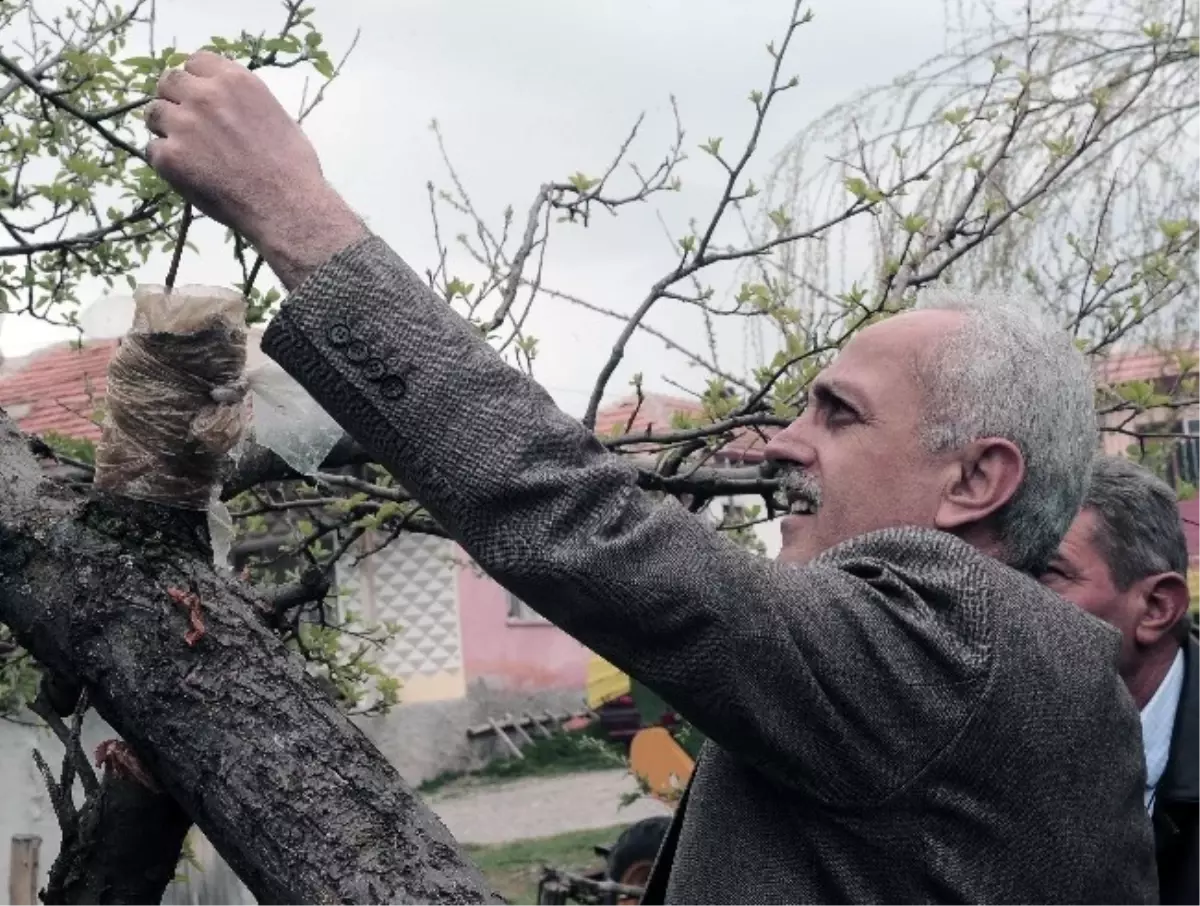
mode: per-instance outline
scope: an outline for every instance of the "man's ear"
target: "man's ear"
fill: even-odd
[[[967,445],[948,466],[947,483],[935,517],[935,526],[948,531],[983,522],[1012,499],[1023,480],[1025,469],[1024,457],[1018,447],[1010,441],[999,438],[983,438]]]
[[[1141,605],[1139,616],[1134,626],[1134,638],[1139,645],[1149,647],[1155,644],[1164,636],[1172,633],[1186,612],[1190,602],[1190,594],[1186,580],[1179,573],[1169,572],[1146,577],[1138,581],[1130,591],[1136,594]]]

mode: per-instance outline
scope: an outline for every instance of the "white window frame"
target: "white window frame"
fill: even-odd
[[[507,610],[506,621],[508,625],[519,626],[531,626],[550,625],[546,618],[531,608],[517,596],[505,590]]]
[[[1192,461],[1192,465],[1196,467],[1196,471],[1200,471],[1200,462],[1196,462],[1195,458],[1200,441],[1196,440],[1200,433],[1200,417],[1192,417],[1179,420],[1177,432],[1189,436],[1178,438],[1175,449],[1172,454],[1172,471],[1177,482],[1200,477],[1195,474],[1185,477],[1184,461],[1185,457]]]

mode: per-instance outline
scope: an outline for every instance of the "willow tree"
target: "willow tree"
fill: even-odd
[[[1197,311],[1197,208],[1200,197],[1195,148],[1199,140],[1200,80],[1196,3],[1170,0],[1034,0],[1018,6],[982,0],[946,5],[947,47],[925,64],[839,104],[800,131],[776,157],[758,227],[769,231],[778,219],[813,221],[839,209],[847,192],[880,199],[871,219],[843,225],[822,244],[791,244],[758,266],[761,297],[787,306],[793,320],[757,319],[750,328],[760,343],[769,324],[786,338],[796,330],[820,332],[848,309],[905,299],[925,284],[945,282],[970,289],[996,289],[1031,296],[1096,358],[1145,346],[1164,352],[1164,381],[1150,393],[1144,383],[1104,388],[1100,406],[1107,429],[1129,433],[1131,441],[1154,440],[1129,429],[1133,416],[1156,404],[1165,409],[1194,406]],[[901,196],[885,188],[932,166],[932,177],[913,180]]]

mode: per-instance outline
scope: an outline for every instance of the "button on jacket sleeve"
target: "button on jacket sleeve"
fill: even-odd
[[[932,760],[950,749],[986,695],[993,666],[993,596],[1019,578],[1001,565],[946,534],[914,529],[888,530],[857,539],[803,568],[780,566],[738,548],[673,502],[657,502],[639,490],[631,465],[607,451],[578,421],[561,412],[541,388],[507,364],[377,237],[368,237],[329,260],[293,293],[267,331],[262,346],[409,490],[491,576],[581,642],[657,691],[720,746],[782,783],[825,801],[876,803],[903,789]]]

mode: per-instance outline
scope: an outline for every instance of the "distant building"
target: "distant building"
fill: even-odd
[[[1176,435],[1166,442],[1168,453],[1163,467],[1164,477],[1177,489],[1200,486],[1200,407],[1191,405],[1180,410],[1165,407],[1146,410],[1131,419],[1128,412],[1114,412],[1100,415],[1101,426],[1109,430],[1103,435],[1104,450],[1111,455],[1125,455],[1137,439],[1116,429],[1147,434]],[[1097,379],[1101,384],[1118,385],[1130,382],[1148,382],[1156,391],[1169,395],[1181,376],[1175,356],[1151,349],[1102,358],[1097,367]],[[1200,544],[1197,533],[1200,520],[1200,500],[1193,494],[1189,499],[1180,501],[1179,507],[1188,542],[1189,560],[1189,583],[1194,604],[1200,601]],[[1189,375],[1194,378],[1196,373],[1194,365]]]

